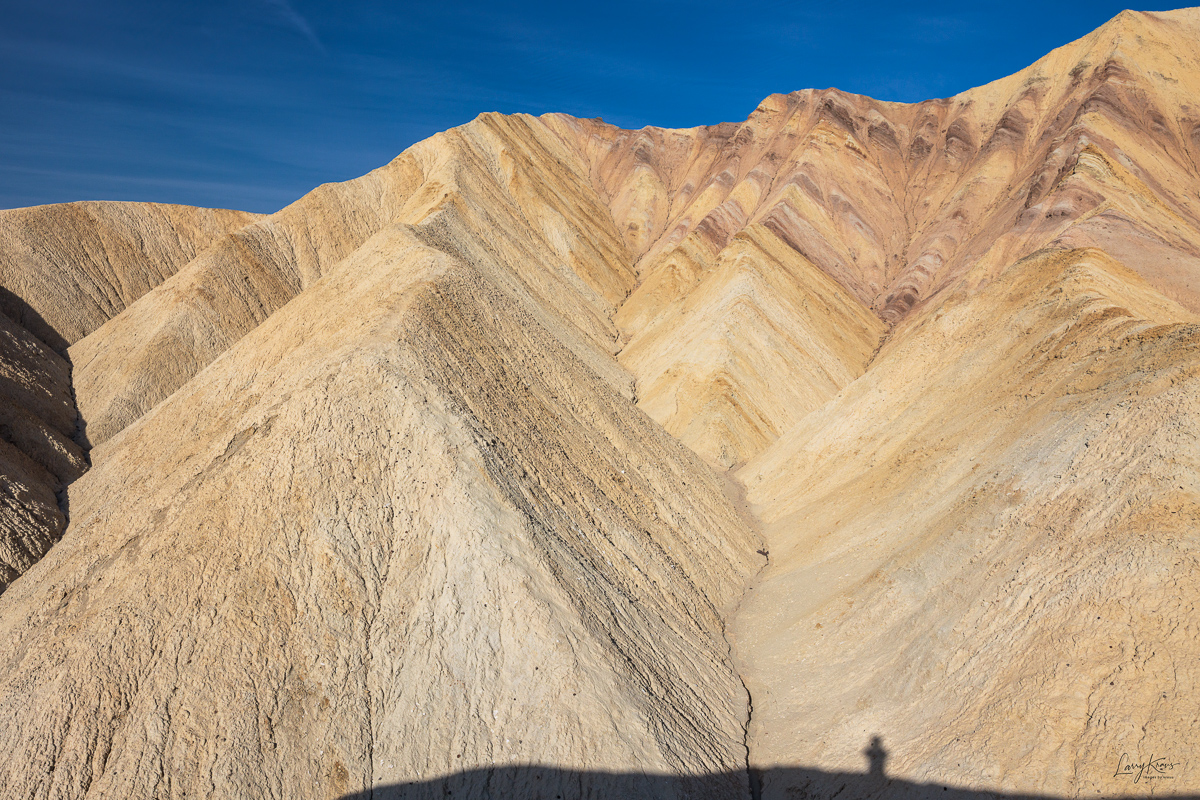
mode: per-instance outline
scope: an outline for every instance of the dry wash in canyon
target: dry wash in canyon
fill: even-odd
[[[1200,613],[1200,12],[1128,13],[1016,74],[949,99],[898,105],[832,90],[768,96],[746,121],[685,130],[621,130],[593,119],[488,115],[420,143],[361,179],[320,187],[272,216],[148,204],[84,203],[0,211],[0,798],[618,797],[983,796],[987,790],[1055,797],[1200,792]],[[1156,757],[1137,777],[1121,770]]]

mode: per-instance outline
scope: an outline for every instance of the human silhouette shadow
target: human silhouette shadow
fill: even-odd
[[[862,752],[867,757],[869,765],[868,774],[878,778],[885,778],[885,764],[888,753],[882,746],[882,737],[877,735],[872,737],[869,747]]]
[[[780,767],[712,773],[703,775],[680,775],[578,771],[538,765],[519,765],[467,770],[431,780],[395,783],[341,796],[340,800],[424,800],[428,798],[462,798],[466,800],[582,800],[586,798],[659,798],[677,800],[867,800],[1065,800],[1054,795],[1010,793],[982,788],[916,782],[887,776],[885,770],[888,753],[880,736],[874,736],[862,752],[867,761],[867,772],[829,771],[803,767]],[[1088,796],[1109,800],[1148,796],[1152,787],[1155,797],[1171,797],[1177,800],[1200,800],[1197,794],[1171,794],[1171,779],[1156,779],[1153,786],[1132,783],[1133,776],[1114,777],[1114,792]],[[1121,789],[1121,779],[1128,785]]]

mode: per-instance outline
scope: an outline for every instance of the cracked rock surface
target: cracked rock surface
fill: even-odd
[[[1063,797],[1162,793],[1162,784],[1115,774],[1121,756],[1175,759],[1170,792],[1200,792],[1200,771],[1178,747],[1196,727],[1200,582],[1200,11],[1122,15],[1017,74],[951,98],[896,105],[831,89],[770,96],[745,121],[683,130],[623,131],[598,120],[489,114],[417,144],[368,176],[320,187],[273,215],[128,203],[81,203],[0,212],[0,749],[0,798],[403,797],[884,797],[900,788]]]

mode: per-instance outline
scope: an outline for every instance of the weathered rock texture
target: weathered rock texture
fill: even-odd
[[[874,734],[884,736],[893,774],[913,780],[1087,796],[1137,790],[1113,778],[1121,753],[1151,752],[1185,762],[1179,737],[1199,716],[1196,600],[1200,567],[1200,321],[1098,250],[1041,253],[1015,266],[980,294],[948,298],[939,311],[893,338],[864,377],[794,428],[740,472],[763,519],[772,562],[744,603],[734,625],[755,707],[750,753],[758,765],[802,762],[835,769],[863,764],[860,752]],[[1196,774],[1176,771],[1171,787],[1196,789]],[[787,797],[788,786],[767,786],[765,796]]]
[[[67,521],[58,499],[67,484],[79,477],[87,468],[86,456],[73,439],[77,429],[77,414],[71,393],[69,365],[35,336],[5,315],[0,313],[0,592],[44,555],[63,532]]]
[[[0,284],[6,291],[2,298],[6,312],[59,352],[95,330],[182,267],[220,237],[255,220],[258,214],[146,203],[82,202],[0,211]]]
[[[60,538],[66,524],[64,487],[87,469],[88,438],[76,409],[70,363],[63,358],[66,348],[123,310],[222,235],[257,218],[244,212],[139,203],[85,202],[0,211],[0,506],[0,591],[35,562]]]
[[[98,382],[139,400],[122,407],[124,428],[94,449],[94,468],[71,486],[71,533],[3,596],[0,692],[0,796],[152,797],[164,794],[329,797],[383,783],[519,762],[676,775],[674,796],[708,796],[715,787],[693,785],[689,775],[727,774],[718,796],[745,797],[745,695],[723,635],[723,620],[762,561],[754,538],[713,471],[627,400],[631,379],[616,362],[615,306],[635,284],[622,241],[565,143],[534,119],[491,116],[417,146],[382,171],[343,187],[325,187],[289,209],[234,233],[71,348],[81,408],[94,409]],[[541,790],[591,794],[586,777]],[[491,790],[509,797],[530,788],[496,784]]]
[[[928,202],[932,217],[910,212],[912,234],[903,270],[869,302],[896,327],[864,376],[757,455],[738,474],[761,521],[772,559],[732,624],[755,712],[750,735],[751,761],[761,766],[797,763],[835,769],[860,765],[870,736],[883,736],[893,774],[917,781],[1085,796],[1154,790],[1115,773],[1122,754],[1164,757],[1179,764],[1158,791],[1196,792],[1200,778],[1180,735],[1200,719],[1197,599],[1200,595],[1200,307],[1199,136],[1194,97],[1199,84],[1197,11],[1161,15],[1128,13],[1016,75],[940,104],[949,119],[943,153],[961,149],[961,161],[929,175],[966,181]],[[786,797],[792,787],[768,780],[763,797]]]
[[[1200,791],[1200,771],[1181,748],[1198,717],[1200,557],[1200,13],[1126,14],[1018,74],[952,98],[902,106],[830,90],[771,96],[743,123],[685,130],[624,131],[591,119],[488,115],[422,142],[364,178],[321,187],[272,216],[124,204],[84,204],[0,213],[0,283],[9,315],[0,383],[9,418],[4,478],[0,674],[0,798],[334,797],[407,784],[402,796],[592,797],[597,796],[749,797],[757,773],[764,797],[842,796],[873,735],[883,737],[887,771],[915,792],[937,785],[1075,796]],[[1113,774],[1122,755],[1176,762],[1169,783]],[[886,795],[888,783],[865,778],[853,791]]]

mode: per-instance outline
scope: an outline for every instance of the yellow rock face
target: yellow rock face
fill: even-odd
[[[0,284],[23,303],[21,309],[4,309],[10,317],[20,316],[31,332],[59,351],[87,336],[227,234],[254,221],[259,216],[243,212],[145,203],[83,202],[0,211]]]
[[[681,267],[682,260],[663,263],[628,299],[617,316],[618,325],[642,315],[650,318],[623,348],[618,359],[636,376],[639,406],[689,447],[723,469],[742,463],[862,374],[886,327],[842,287],[764,226],[754,225],[741,231],[716,255],[700,243],[696,260]]]
[[[763,452],[739,473],[763,524],[772,559],[731,624],[754,703],[750,750],[758,766],[798,763],[854,770],[871,735],[882,735],[891,748],[892,774],[915,781],[1072,795],[1125,790],[1113,781],[1116,758],[1139,747],[1169,756],[1200,707],[1177,688],[1198,680],[1194,604],[1200,500],[1200,450],[1189,445],[1200,433],[1200,321],[1098,250],[1041,253],[1016,265],[980,294],[949,297],[936,312],[891,340],[866,375]],[[768,782],[769,795],[787,796],[787,781]]]
[[[410,797],[981,797],[980,790],[1083,797],[1200,792],[1187,743],[1200,715],[1200,540],[1200,11],[1124,15],[1013,76],[950,98],[905,106],[829,90],[769,96],[745,122],[684,130],[621,131],[600,121],[488,114],[423,142],[361,179],[320,187],[273,216],[136,204],[74,204],[0,212],[0,589],[0,798],[214,796],[365,797],[374,790]]]
[[[153,796],[166,775],[182,791],[246,797],[273,785],[290,797],[329,797],[378,785],[533,762],[596,773],[547,775],[545,791],[604,793],[607,773],[646,773],[630,790],[693,797],[698,775],[713,796],[740,797],[748,792],[744,745],[747,699],[723,634],[724,620],[762,561],[757,540],[729,498],[724,480],[629,402],[632,379],[616,361],[615,306],[635,284],[624,245],[563,141],[534,119],[491,116],[417,147],[383,171],[345,187],[325,187],[291,208],[230,235],[71,349],[82,416],[97,407],[95,387],[118,385],[127,397],[166,399],[127,405],[129,424],[92,451],[93,469],[71,485],[69,534],[2,596],[0,674],[0,795]],[[300,232],[340,235],[350,218],[363,219],[361,243],[295,245]],[[309,270],[267,272],[291,261],[269,243],[314,255]],[[279,290],[254,308],[244,302],[266,274]],[[501,774],[491,790],[511,797],[526,778]]]

